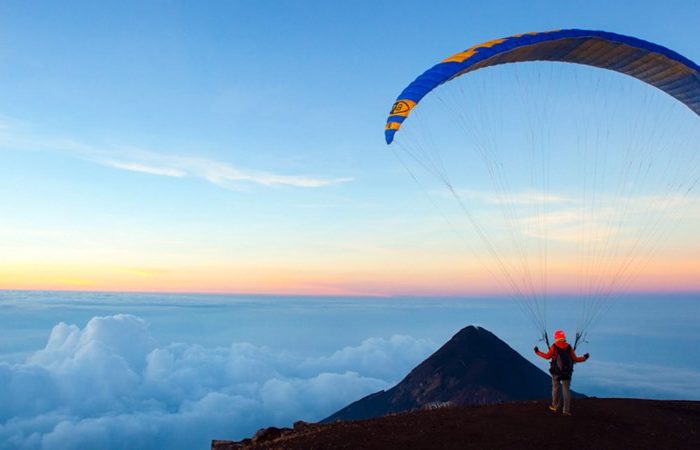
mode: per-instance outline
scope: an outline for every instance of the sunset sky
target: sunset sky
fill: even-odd
[[[485,2],[475,11],[474,2],[451,2],[440,8],[426,8],[422,1],[321,2],[151,2],[126,6],[121,2],[77,2],[69,9],[63,3],[5,2],[0,6],[0,270],[0,289],[149,291],[343,295],[461,295],[499,293],[499,284],[484,267],[484,261],[467,250],[384,142],[383,127],[389,107],[402,88],[432,64],[475,43],[522,32],[566,28],[602,29],[635,36],[664,45],[695,61],[700,61],[697,27],[700,3],[688,0],[667,6],[660,2],[571,1],[553,8],[553,2]],[[647,265],[633,291],[700,291],[700,213],[696,203],[684,211],[683,223]],[[552,289],[572,293],[576,268],[569,267],[564,246],[551,261]],[[489,195],[486,185],[469,186],[483,197]]]

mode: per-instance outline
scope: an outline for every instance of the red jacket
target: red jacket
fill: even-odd
[[[554,347],[555,345],[561,349],[565,349],[569,344],[564,340],[560,341],[556,341],[549,349],[547,353],[539,351],[536,352],[539,356],[547,360],[551,359],[554,355],[555,350]],[[575,363],[579,363],[585,361],[586,359],[585,357],[576,355],[573,347],[570,347],[570,355]]]

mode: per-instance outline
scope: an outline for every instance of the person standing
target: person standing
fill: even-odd
[[[558,330],[554,332],[554,342],[546,353],[540,351],[536,345],[533,349],[538,356],[551,361],[549,370],[552,377],[552,403],[549,407],[550,410],[557,412],[563,401],[562,413],[567,416],[571,416],[571,404],[570,385],[573,372],[574,364],[586,361],[590,357],[590,353],[586,353],[582,356],[577,356],[572,346],[566,342],[566,336],[563,330]]]

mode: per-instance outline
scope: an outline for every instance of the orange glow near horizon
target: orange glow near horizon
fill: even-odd
[[[293,295],[392,296],[471,296],[508,294],[504,283],[482,268],[451,263],[440,266],[436,264],[388,265],[365,268],[361,270],[339,266],[335,269],[331,265],[312,267],[279,267],[260,265],[230,265],[165,268],[141,268],[110,266],[28,264],[0,266],[0,290],[54,290],[148,292]],[[676,259],[650,264],[627,284],[624,292],[700,292],[699,262],[693,259]],[[551,293],[576,294],[579,277],[574,268],[561,265],[550,270],[548,276],[547,291]]]

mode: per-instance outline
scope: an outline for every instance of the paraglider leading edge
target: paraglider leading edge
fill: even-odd
[[[458,76],[485,67],[508,63],[531,61],[543,61],[564,62],[587,65],[615,71],[629,75],[662,90],[675,98],[700,116],[700,65],[665,47],[633,37],[601,31],[570,29],[522,34],[483,43],[451,56],[427,70],[402,91],[391,109],[385,128],[385,137],[387,144],[391,144],[402,123],[422,98],[438,86]]]

